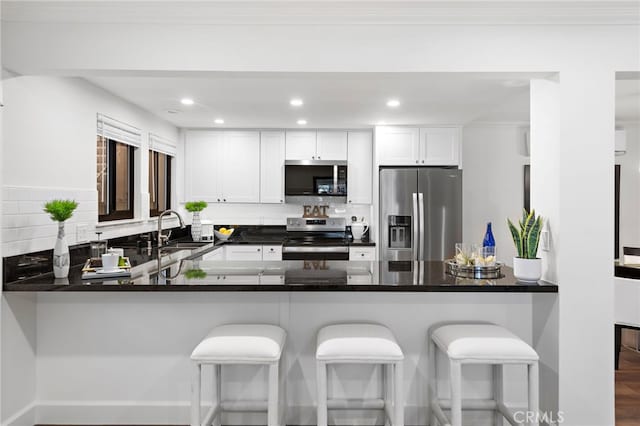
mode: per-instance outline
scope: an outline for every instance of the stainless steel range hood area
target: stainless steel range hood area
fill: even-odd
[[[317,160],[286,160],[285,165],[285,202],[297,204],[314,203],[347,203],[347,161]]]

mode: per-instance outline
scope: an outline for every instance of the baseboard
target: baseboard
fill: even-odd
[[[28,406],[8,419],[0,426],[66,425],[189,425],[190,405],[188,401],[38,401]],[[366,411],[358,410],[332,410],[329,414],[329,423],[337,425],[362,426],[382,425],[384,421],[381,411],[370,410]],[[316,424],[316,412],[314,406],[293,406],[287,408],[287,425],[311,426]],[[261,413],[224,413],[223,424],[231,426],[235,425],[252,426],[265,424],[265,415]],[[425,416],[426,408],[421,406],[405,406],[405,420],[407,425],[423,425],[427,423]],[[492,416],[490,412],[465,411],[464,416],[465,424],[474,424],[475,426],[492,425]],[[203,415],[210,406],[203,404]]]
[[[35,402],[32,402],[2,422],[2,426],[33,426],[36,422],[36,417],[37,407]]]

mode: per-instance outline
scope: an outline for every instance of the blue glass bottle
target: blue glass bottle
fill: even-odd
[[[487,225],[486,231],[483,242],[483,247],[495,247],[495,240],[492,231],[492,226],[491,222],[488,222]]]

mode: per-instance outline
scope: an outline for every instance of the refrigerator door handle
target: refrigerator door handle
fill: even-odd
[[[412,248],[413,248],[412,252],[412,256],[413,260],[419,260],[418,255],[419,257],[419,216],[418,197],[418,193],[413,193],[413,208],[412,223],[413,229]]]
[[[424,198],[423,193],[419,193],[418,196],[419,221],[419,239],[420,255],[419,260],[424,260],[425,254],[424,256],[425,248],[425,234],[424,230],[425,228],[424,205]]]

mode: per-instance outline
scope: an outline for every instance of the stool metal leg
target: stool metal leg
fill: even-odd
[[[268,426],[279,426],[279,412],[278,408],[279,402],[279,365],[277,362],[269,365],[268,392],[268,408],[267,412],[268,420]]]
[[[450,361],[450,375],[451,397],[451,426],[462,426],[462,409],[461,374],[461,364],[457,361]]]
[[[382,378],[384,397],[384,426],[392,426],[392,421],[391,423],[393,412],[393,364],[382,364]]]
[[[323,362],[319,361],[316,363],[317,383],[317,426],[327,426],[328,419],[327,406],[327,364]]]
[[[220,426],[222,414],[221,405],[222,400],[221,387],[222,378],[221,373],[221,364],[215,364],[211,367],[213,367],[213,396],[212,400],[214,407],[218,406],[217,413],[212,420],[212,426]]]
[[[504,402],[503,391],[503,364],[496,364],[492,366],[493,378],[493,396],[494,400],[498,403]],[[494,412],[494,418],[495,426],[504,426],[504,419],[502,413],[497,408]]]
[[[530,426],[538,426],[539,424],[538,420],[539,404],[539,367],[538,362],[534,362],[528,365],[528,383],[529,387],[528,392],[528,411],[535,413],[534,421],[530,423]]]
[[[393,365],[394,373],[394,408],[394,417],[393,426],[404,426],[404,411],[403,388],[403,362],[397,362]]]
[[[192,366],[191,393],[191,426],[200,426],[200,415],[201,393],[201,364],[197,363],[193,363]]]
[[[428,338],[428,357],[427,364],[428,362],[427,377],[427,402],[426,400],[427,407],[426,416],[429,426],[436,426],[437,422],[436,417],[433,413],[432,405],[434,400],[437,399],[437,385],[436,362],[436,351],[435,344],[431,338]]]

